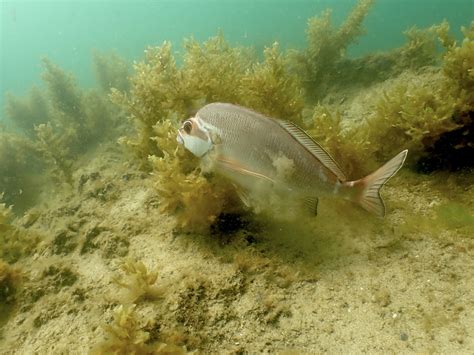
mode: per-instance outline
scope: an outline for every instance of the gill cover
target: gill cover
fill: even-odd
[[[202,121],[198,117],[194,117],[185,121],[181,127],[178,131],[177,141],[181,144],[193,154],[198,157],[202,157],[211,149],[213,144],[209,130],[205,127]]]

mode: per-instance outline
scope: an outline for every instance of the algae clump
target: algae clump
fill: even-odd
[[[460,46],[449,38],[447,23],[434,27],[429,31],[436,34],[443,45],[447,46],[442,57],[441,69],[434,67],[424,69],[416,73],[409,71],[383,83],[383,89],[375,90],[367,105],[373,109],[367,116],[351,122],[344,122],[343,118],[333,107],[318,105],[314,111],[310,131],[336,158],[347,157],[341,160],[349,174],[356,172],[360,174],[376,167],[381,163],[388,160],[402,149],[409,148],[408,165],[417,170],[428,172],[436,170],[455,170],[471,166],[468,156],[472,154],[472,147],[473,128],[472,113],[474,109],[472,72],[474,65],[471,59],[474,55],[472,30],[464,30],[465,38]],[[422,57],[426,47],[421,46]],[[367,156],[371,159],[361,159]]]
[[[138,315],[136,311],[136,304],[128,306],[120,305],[113,310],[113,322],[103,325],[105,332],[105,339],[100,342],[91,350],[91,354],[164,354],[186,354],[186,348],[170,344],[163,343],[151,338],[151,332],[147,330],[155,326],[155,322],[150,320],[144,322]]]
[[[115,283],[127,290],[127,294],[123,297],[125,298],[123,303],[134,303],[142,299],[149,300],[153,300],[162,297],[163,291],[161,288],[155,285],[158,277],[158,272],[154,271],[149,271],[141,261],[126,260],[120,267],[125,275],[125,281],[118,277],[114,278]]]
[[[304,92],[301,81],[289,72],[289,58],[280,52],[279,43],[274,43],[272,46],[264,49],[264,62],[255,63],[242,79],[241,86],[241,93],[243,105],[262,113],[272,117],[280,118],[291,121],[301,126],[303,125],[302,113],[304,108]]]
[[[15,304],[17,300],[17,296],[18,290],[20,286],[22,278],[20,271],[12,267],[5,262],[0,258],[0,336],[1,334],[1,328],[8,319],[8,317],[12,311]]]

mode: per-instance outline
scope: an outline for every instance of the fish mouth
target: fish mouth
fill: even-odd
[[[184,139],[180,131],[178,129],[178,134],[176,138],[177,142],[182,145],[184,145]]]

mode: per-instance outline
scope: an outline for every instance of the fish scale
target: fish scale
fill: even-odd
[[[310,191],[317,191],[321,194],[333,190],[338,178],[301,144],[296,143],[293,137],[275,120],[245,108],[229,104],[215,103],[206,106],[197,112],[197,116],[222,131],[222,143],[217,147],[218,155],[229,156],[238,161],[251,170],[275,180],[278,172],[274,165],[274,157],[281,155],[286,157],[294,162],[295,168],[290,180],[281,182],[288,185],[292,191],[301,191],[302,195]],[[327,181],[321,181],[321,172]],[[254,183],[250,180],[249,184]]]

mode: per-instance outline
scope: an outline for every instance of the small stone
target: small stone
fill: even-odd
[[[408,335],[405,333],[403,331],[400,335],[400,339],[403,341],[407,341],[408,339]]]

